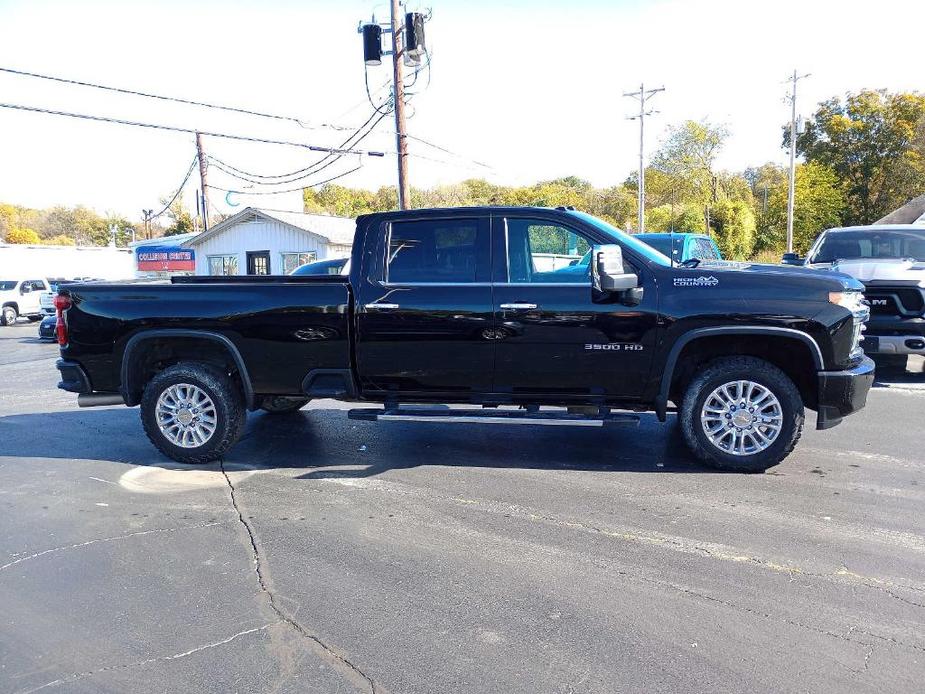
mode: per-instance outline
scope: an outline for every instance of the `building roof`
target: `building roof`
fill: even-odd
[[[183,243],[187,246],[194,246],[238,224],[261,220],[278,222],[308,233],[318,236],[335,245],[352,245],[355,229],[356,219],[318,214],[279,211],[248,207],[243,210],[215,225],[207,231]]]
[[[140,239],[128,244],[128,248],[134,249],[140,246],[151,247],[149,246],[168,247],[175,247],[183,245],[197,236],[200,232],[189,232],[191,233],[179,234],[149,239]]]
[[[878,225],[885,224],[925,224],[925,193],[913,199],[901,207],[874,223]]]

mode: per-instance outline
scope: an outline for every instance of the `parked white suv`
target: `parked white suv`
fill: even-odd
[[[54,304],[54,299],[60,286],[70,284],[79,281],[96,281],[95,278],[86,277],[82,278],[67,279],[59,278],[47,278],[48,291],[42,292],[39,297],[39,301],[42,313],[46,316],[55,315],[56,311]]]
[[[42,309],[40,301],[41,294],[49,290],[49,282],[45,279],[0,279],[0,325],[6,326],[14,324],[19,316],[27,317],[32,321],[40,320],[42,316]]]

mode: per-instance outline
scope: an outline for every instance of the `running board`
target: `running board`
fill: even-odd
[[[361,408],[348,410],[348,418],[356,420],[371,421],[395,421],[445,423],[500,424],[513,424],[547,426],[568,426],[601,427],[605,425],[638,426],[640,419],[638,415],[618,413],[609,413],[597,416],[587,416],[555,412],[503,411],[494,410],[488,411],[453,409],[429,409],[397,408],[383,409]]]

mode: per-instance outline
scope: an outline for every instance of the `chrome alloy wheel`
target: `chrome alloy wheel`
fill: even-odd
[[[752,455],[765,450],[776,440],[783,426],[783,412],[779,400],[768,388],[749,380],[739,380],[726,383],[713,390],[705,400],[700,417],[703,430],[710,441],[716,448],[731,455],[742,456]]]
[[[192,384],[180,383],[169,386],[161,393],[156,404],[156,420],[161,433],[174,445],[184,448],[197,448],[208,442],[215,432],[217,421],[216,407],[209,395],[202,389]]]

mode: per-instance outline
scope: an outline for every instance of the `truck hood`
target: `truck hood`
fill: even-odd
[[[863,282],[878,280],[918,280],[925,283],[925,262],[911,259],[850,259],[848,260],[839,260],[831,264],[818,264],[806,266],[810,268],[831,269],[835,271],[847,274]]]
[[[863,286],[857,279],[846,273],[828,268],[812,269],[808,267],[763,264],[732,261],[712,261],[699,264],[695,270],[703,273],[716,272],[724,274],[733,273],[749,276],[763,277],[773,281],[791,281],[805,284],[809,286],[815,283],[828,286],[829,291],[848,290],[863,290]]]

